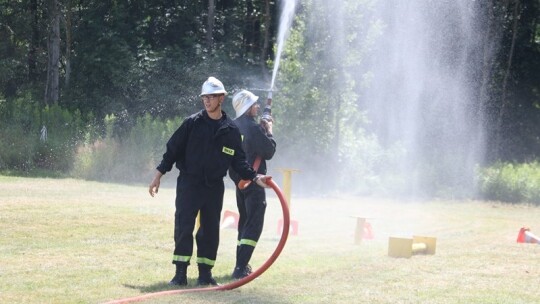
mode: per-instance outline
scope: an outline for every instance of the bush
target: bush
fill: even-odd
[[[121,134],[121,132],[115,132],[115,126],[116,116],[108,115],[105,122],[106,128],[105,138],[81,144],[77,149],[72,172],[74,177],[92,180],[120,182],[124,183],[139,182],[146,182],[160,160],[168,139],[181,124],[181,118],[163,121],[152,117],[148,114],[135,120],[134,126],[123,136],[114,134]]]
[[[42,107],[28,97],[22,97],[5,106],[0,108],[0,137],[4,141],[0,147],[0,169],[28,172],[37,169],[42,169],[54,171],[67,172],[71,166],[76,145],[82,135],[82,121],[81,114],[77,111],[72,112],[57,105]]]
[[[33,160],[35,151],[38,144],[38,140],[28,136],[28,134],[21,125],[13,125],[9,127],[0,125],[0,138],[2,138],[2,144],[0,144],[0,169],[5,170],[28,171],[34,166]]]
[[[480,169],[478,174],[480,193],[482,199],[494,200],[506,202],[517,203],[525,202],[540,205],[540,163],[535,161],[531,163],[516,164],[500,162],[490,167]]]
[[[40,140],[34,155],[34,162],[37,168],[46,169],[54,171],[68,172],[72,166],[75,149],[78,143],[82,138],[83,121],[79,111],[72,112],[57,105],[43,108],[39,114],[41,125],[39,136]],[[44,133],[46,131],[46,138]]]

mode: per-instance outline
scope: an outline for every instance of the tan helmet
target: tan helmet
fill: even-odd
[[[216,78],[214,77],[210,77],[203,83],[202,88],[200,96],[212,94],[223,94],[227,95],[227,93],[225,90],[223,83]]]
[[[246,90],[242,90],[238,92],[233,96],[232,104],[233,102],[233,107],[236,113],[236,118],[240,117],[243,114],[255,103],[256,103],[259,97],[255,95],[251,92]]]

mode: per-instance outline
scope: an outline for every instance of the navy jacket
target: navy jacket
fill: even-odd
[[[226,174],[229,167],[233,168],[242,178],[252,180],[257,174],[246,161],[246,157],[242,148],[241,135],[237,127],[224,111],[217,130],[214,134],[215,123],[208,115],[204,109],[186,118],[167,143],[163,158],[157,169],[164,174],[172,169],[173,163],[180,170],[180,174],[189,178],[205,183],[210,186],[219,182],[223,182],[223,178]]]
[[[261,162],[257,172],[261,174],[267,174],[266,160],[270,160],[273,156],[276,150],[276,143],[272,135],[267,135],[261,125],[257,123],[253,117],[244,114],[233,121],[239,128],[243,138],[242,146],[247,156],[247,160],[252,166],[257,156],[261,156]],[[233,167],[230,167],[229,174],[232,180],[237,184],[242,179],[240,172]]]

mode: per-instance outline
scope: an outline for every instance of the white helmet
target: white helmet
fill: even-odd
[[[214,77],[210,77],[203,83],[202,88],[200,96],[212,94],[223,94],[227,95],[227,93],[225,90],[223,83],[216,78]]]
[[[251,92],[246,90],[241,90],[233,96],[233,100],[232,100],[234,111],[235,109],[236,114],[236,118],[240,117],[243,114],[255,103],[256,103],[259,97],[255,95]]]

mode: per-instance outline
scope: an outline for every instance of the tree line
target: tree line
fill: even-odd
[[[0,0],[0,133],[3,138],[13,140],[18,152],[2,155],[2,150],[11,150],[6,146],[0,149],[0,170],[16,167],[18,155],[31,149],[17,142],[23,134],[38,133],[44,123],[53,118],[73,126],[73,132],[63,136],[78,138],[63,141],[62,149],[76,150],[77,142],[92,143],[98,138],[132,136],[131,130],[160,125],[151,119],[174,120],[200,109],[198,95],[202,81],[211,75],[221,78],[231,92],[239,88],[267,90],[274,58],[281,0],[218,0],[198,1],[176,0]],[[344,1],[348,8],[336,8],[313,0],[299,1],[293,32],[287,43],[279,81],[281,103],[276,104],[276,112],[281,123],[275,126],[287,131],[288,136],[281,141],[290,149],[281,151],[283,155],[301,154],[306,158],[316,158],[310,151],[317,151],[317,157],[328,158],[328,162],[316,164],[323,171],[344,163],[334,148],[352,141],[383,154],[371,136],[361,132],[354,134],[340,127],[339,120],[345,119],[356,129],[361,130],[366,119],[359,109],[343,118],[343,107],[357,108],[361,100],[341,101],[337,109],[332,103],[333,95],[361,96],[360,84],[337,85],[342,70],[354,70],[362,65],[344,61],[338,51],[329,62],[320,60],[320,53],[327,51],[335,51],[324,24],[339,13],[347,13],[347,19],[342,21],[351,33],[365,33],[363,13],[373,1]],[[491,164],[498,161],[526,162],[538,159],[540,151],[540,71],[540,0],[480,0],[477,4],[488,17],[478,47],[486,59],[474,88],[487,114],[487,158]],[[36,156],[27,156],[29,166],[37,166]],[[356,165],[354,170],[361,176],[366,165]],[[370,56],[367,49],[358,51],[357,57]],[[41,156],[51,151],[42,147],[38,149]],[[308,22],[316,14],[320,24]],[[343,50],[348,45],[345,39],[340,41]],[[306,32],[316,33],[317,41]],[[311,75],[305,75],[308,65]],[[114,130],[108,129],[114,120]],[[142,126],[137,123],[142,121],[148,122]],[[53,157],[59,160],[67,155]],[[315,143],[308,138],[317,138]]]
[[[58,0],[1,1],[0,41],[1,67],[0,92],[7,103],[25,94],[43,106],[57,104],[86,113],[90,112],[102,117],[109,113],[125,111],[135,115],[149,111],[164,115],[163,109],[172,109],[176,113],[191,110],[194,100],[188,97],[181,103],[176,102],[180,95],[195,94],[194,88],[201,78],[209,74],[233,74],[227,70],[232,67],[267,76],[267,62],[272,56],[276,17],[276,4],[272,1],[162,1],[128,0],[112,1]]]

